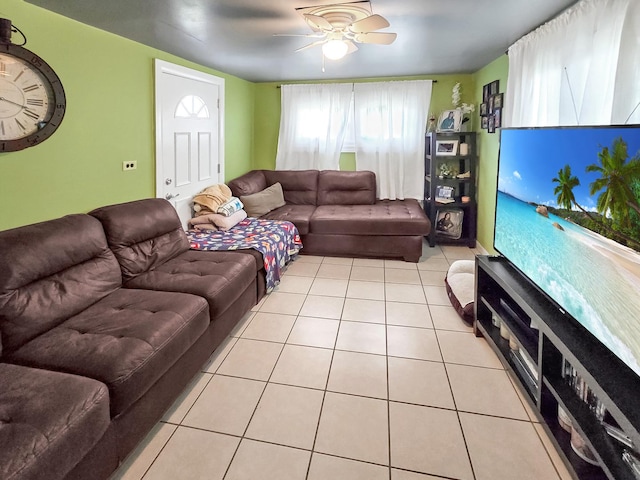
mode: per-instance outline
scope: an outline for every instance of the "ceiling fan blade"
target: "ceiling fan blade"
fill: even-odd
[[[354,40],[360,43],[375,44],[388,45],[394,42],[397,37],[397,33],[373,32],[368,33],[362,33],[355,35]]]
[[[316,46],[323,44],[327,41],[325,40],[318,40],[320,41],[311,42],[313,43],[304,46],[295,50],[295,52],[299,52]]]
[[[354,42],[345,40],[344,42],[347,44],[348,48],[348,49],[345,55],[347,55],[353,53],[358,50],[358,48],[356,44]]]
[[[329,21],[322,17],[318,15],[308,14],[304,14],[304,18],[306,22],[310,25],[312,29],[316,30],[320,30],[327,31],[333,30],[333,27]]]
[[[390,26],[389,22],[383,17],[379,15],[375,14],[362,19],[357,21],[351,24],[348,28],[351,32],[356,33],[367,33],[375,31],[380,29],[385,28]]]
[[[315,33],[313,34],[273,34],[273,36],[282,37],[297,37],[316,38],[322,38],[326,37],[326,33]]]

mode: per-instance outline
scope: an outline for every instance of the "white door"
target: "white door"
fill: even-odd
[[[156,196],[170,200],[176,209],[184,228],[192,216],[193,196],[206,187],[221,182],[224,177],[223,167],[224,161],[223,129],[224,109],[224,79],[156,59],[155,64],[156,106]]]

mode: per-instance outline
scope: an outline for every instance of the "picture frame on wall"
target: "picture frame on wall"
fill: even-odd
[[[460,110],[455,109],[453,110],[446,110],[441,113],[437,125],[437,132],[459,132],[462,119],[462,115]]]
[[[495,133],[495,119],[494,115],[490,115],[488,118],[488,133]]]
[[[503,94],[501,93],[497,93],[499,94],[494,95],[493,107],[496,109],[501,108],[502,108],[503,104]]]
[[[488,113],[488,105],[485,101],[485,103],[481,103],[480,106],[479,112],[481,117],[486,117]]]
[[[490,84],[487,84],[483,86],[483,103],[487,103],[490,95]]]
[[[450,208],[446,209],[438,209],[436,216],[436,234],[442,236],[455,239],[461,238],[464,213],[463,209],[453,209]]]
[[[490,83],[490,95],[495,95],[499,93],[499,80],[496,80]]]
[[[457,155],[458,147],[458,140],[436,140],[436,156],[453,156]]]
[[[481,117],[481,128],[487,130],[488,128],[488,120],[489,120],[488,116],[485,116]]]
[[[496,108],[494,112],[494,128],[501,128],[501,118],[502,108]]]

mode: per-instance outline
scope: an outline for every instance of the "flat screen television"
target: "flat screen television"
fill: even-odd
[[[626,126],[535,128],[504,128],[501,133],[495,225],[494,248],[531,280],[567,313],[583,326],[636,373],[640,376],[640,125]]]

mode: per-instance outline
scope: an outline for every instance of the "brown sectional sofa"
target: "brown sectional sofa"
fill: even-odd
[[[276,183],[281,183],[286,204],[266,214],[262,218],[290,221],[295,224],[301,236],[304,254],[396,258],[417,263],[422,253],[423,237],[430,233],[430,222],[417,200],[376,200],[376,178],[374,173],[367,171],[349,172],[328,170],[324,171],[313,170],[289,171],[254,170],[227,183],[235,197],[241,197],[259,192]]]
[[[240,319],[257,303],[257,266],[253,255],[232,252],[192,252],[174,209],[165,200],[152,199],[101,208],[88,215],[77,214],[0,233],[0,479],[106,479],[154,425]]]

